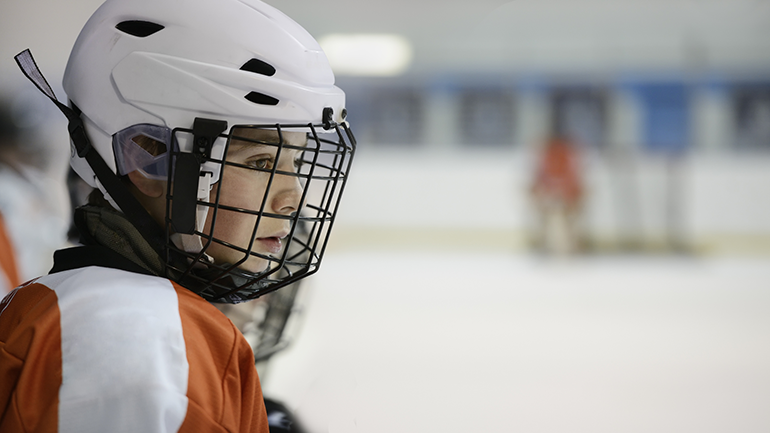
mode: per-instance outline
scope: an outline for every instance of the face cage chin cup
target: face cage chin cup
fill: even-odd
[[[348,175],[356,145],[354,136],[346,123],[326,125],[269,125],[232,126],[229,134],[218,134],[227,140],[221,160],[202,154],[195,154],[201,166],[205,163],[219,164],[220,170],[219,179],[220,185],[227,167],[257,170],[270,174],[259,209],[242,209],[220,204],[221,188],[207,201],[195,200],[196,206],[206,206],[211,216],[210,234],[196,229],[191,234],[201,237],[203,248],[198,252],[185,251],[172,241],[171,235],[176,232],[174,222],[174,182],[168,181],[166,223],[166,276],[212,302],[225,303],[239,303],[257,298],[313,274],[319,269]],[[238,140],[276,147],[275,161],[279,161],[281,150],[286,149],[301,149],[302,169],[295,173],[280,171],[276,162],[271,169],[261,170],[227,161],[228,150],[234,137]],[[290,215],[273,214],[265,211],[270,188],[276,175],[298,177],[303,188],[297,212]],[[213,236],[219,211],[238,212],[256,216],[250,243],[245,249]],[[266,218],[290,220],[290,233],[284,240],[280,257],[274,257],[253,251],[257,230],[261,221]],[[277,131],[282,144],[282,130],[300,129],[311,131],[307,135],[307,147],[270,143],[234,135],[237,130],[256,129]],[[214,263],[206,251],[214,242],[244,255],[237,263]],[[258,257],[270,263],[264,272],[254,273],[239,268],[249,257]],[[177,151],[178,146],[174,145],[168,159],[170,179],[176,179],[173,166],[177,160],[191,154]],[[178,128],[173,131],[174,142],[182,134],[192,134],[194,130]]]

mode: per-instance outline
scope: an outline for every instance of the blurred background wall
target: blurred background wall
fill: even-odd
[[[581,221],[588,249],[684,250],[693,252],[770,251],[770,118],[770,6],[767,2],[754,0],[668,1],[551,0],[543,1],[368,1],[334,0],[324,2],[275,0],[270,2],[295,19],[322,42],[336,70],[339,85],[348,92],[349,118],[362,146],[340,222],[337,247],[357,242],[364,230],[368,240],[418,245],[440,242],[448,228],[463,242],[526,248],[533,219],[528,193],[536,153],[556,123],[579,145],[587,192]],[[69,50],[81,26],[101,1],[3,1],[0,17],[0,91],[42,134],[39,140],[63,158],[51,158],[51,176],[61,178],[66,169],[63,119],[19,73],[11,57],[29,46],[55,89],[63,97],[60,83]],[[360,40],[361,35],[386,37],[379,40]]]

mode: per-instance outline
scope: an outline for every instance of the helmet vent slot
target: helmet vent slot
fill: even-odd
[[[279,100],[270,96],[257,92],[251,92],[245,96],[246,99],[254,103],[262,105],[271,105],[273,106],[278,104]]]
[[[137,20],[130,20],[128,21],[124,21],[116,25],[117,29],[125,33],[142,38],[149,36],[165,28],[163,25],[157,24],[152,22]]]
[[[259,59],[253,58],[244,64],[240,69],[246,71],[268,76],[272,76],[276,73],[276,69],[271,65]]]

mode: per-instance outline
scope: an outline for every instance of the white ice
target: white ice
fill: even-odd
[[[551,260],[520,254],[411,251],[333,251],[326,258],[322,270],[308,282],[301,322],[295,323],[295,344],[272,361],[263,378],[265,394],[285,401],[313,432],[554,432],[628,433],[635,432],[770,432],[770,262],[765,258],[694,258],[670,256],[612,256]]]

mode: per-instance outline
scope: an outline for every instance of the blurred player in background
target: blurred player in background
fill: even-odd
[[[319,45],[303,28],[277,10],[257,0],[107,0],[86,23],[72,50],[63,81],[69,104],[59,102],[27,50],[15,57],[24,74],[68,117],[73,169],[93,190],[86,205],[75,210],[75,221],[83,246],[57,251],[51,273],[10,292],[0,308],[0,431],[77,432],[291,431],[291,421],[285,413],[266,414],[252,351],[243,335],[212,303],[242,303],[293,284],[318,270],[356,145],[346,122],[345,94],[334,85],[334,75]]]
[[[549,137],[538,159],[531,188],[531,193],[537,214],[537,227],[535,237],[535,247],[539,250],[550,254],[565,255],[577,252],[580,247],[581,238],[579,230],[579,219],[582,208],[584,193],[583,179],[580,172],[577,146],[564,135],[556,133]]]
[[[16,256],[16,248],[10,237],[3,215],[9,211],[9,206],[0,206],[0,269],[3,275],[0,279],[0,295],[4,295],[21,283]],[[0,103],[0,165],[0,173],[4,173],[10,170],[15,165],[16,151],[19,145],[18,128],[14,123],[8,106],[4,103]],[[0,189],[5,189],[6,183],[0,184]]]
[[[22,282],[48,271],[52,263],[51,256],[55,250],[65,246],[66,215],[70,210],[66,202],[64,190],[48,174],[51,162],[42,151],[33,134],[22,127],[25,110],[10,101],[0,100],[0,270],[4,275],[0,280],[0,297],[4,295]]]

